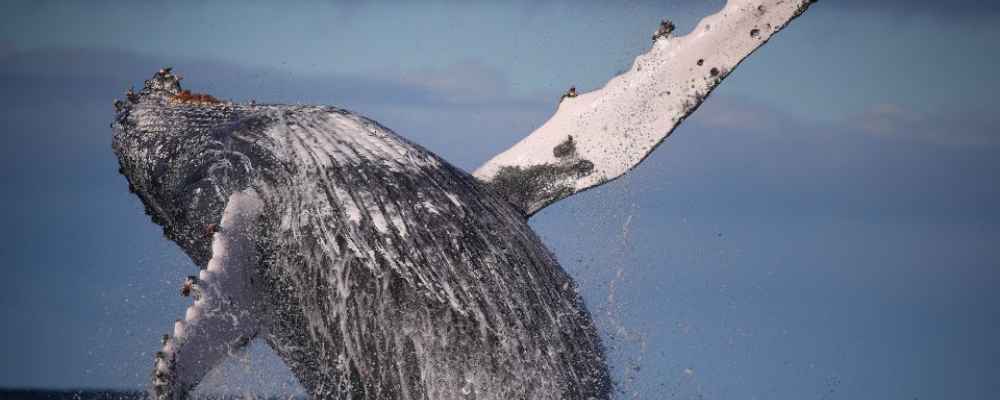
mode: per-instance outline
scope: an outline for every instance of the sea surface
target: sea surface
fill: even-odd
[[[124,390],[50,390],[28,389],[0,389],[0,400],[138,400],[147,398],[147,392],[139,390],[132,391]],[[241,399],[272,400],[305,399],[305,396],[259,396],[251,394],[235,395],[195,395],[193,399],[214,400],[234,400]]]

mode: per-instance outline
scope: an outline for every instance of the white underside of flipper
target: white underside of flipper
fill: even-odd
[[[504,177],[503,172],[542,166],[565,167],[567,163],[589,162],[589,168],[575,169],[562,175],[549,173],[547,189],[556,186],[562,188],[530,199],[524,210],[527,216],[566,196],[620,177],[640,163],[745,59],[809,7],[816,0],[728,0],[724,9],[703,19],[689,35],[677,37],[667,34],[656,37],[650,51],[638,56],[630,69],[612,79],[603,87],[593,91],[565,97],[560,101],[556,113],[540,127],[509,149],[499,154],[477,169],[474,175],[482,181],[493,182]]]
[[[154,369],[153,390],[156,399],[183,398],[213,368],[229,355],[245,347],[258,333],[259,321],[255,312],[251,272],[258,262],[253,233],[262,204],[256,191],[249,189],[231,195],[223,214],[220,228],[212,237],[212,257],[205,269],[201,271],[191,290],[196,301],[187,309],[185,318],[176,322],[173,335],[165,339],[162,352],[158,353]]]

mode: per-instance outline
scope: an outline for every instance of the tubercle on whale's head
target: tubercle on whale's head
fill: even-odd
[[[139,93],[128,91],[125,102],[116,102],[116,117],[112,127],[114,131],[112,147],[119,160],[120,172],[128,181],[130,190],[140,198],[152,220],[163,227],[164,235],[179,245],[198,265],[205,267],[211,256],[211,239],[204,234],[206,225],[219,223],[229,195],[248,186],[254,170],[245,154],[232,150],[229,137],[248,123],[234,104],[217,101],[213,96],[210,101],[187,101],[190,92],[182,90],[179,77],[173,74],[170,68],[163,68],[147,81]]]

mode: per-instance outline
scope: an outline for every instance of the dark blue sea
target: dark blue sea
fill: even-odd
[[[28,389],[0,389],[0,400],[143,400],[147,398],[147,392],[139,390],[132,391],[122,390],[50,390]],[[234,400],[241,399],[272,400],[305,399],[305,397],[271,397],[248,395],[230,395],[218,396],[202,395],[195,398],[205,400]]]

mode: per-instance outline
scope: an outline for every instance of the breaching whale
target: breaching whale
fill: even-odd
[[[260,337],[283,359],[314,399],[608,399],[613,387],[598,334],[574,283],[528,225],[528,218],[549,204],[618,177],[636,166],[679,125],[740,62],[810,6],[811,0],[731,0],[721,11],[702,20],[689,36],[673,37],[673,25],[666,20],[654,36],[652,49],[637,58],[631,68],[596,91],[564,95],[552,119],[470,175],[370,119],[338,107],[235,103],[182,89],[179,78],[168,68],[157,71],[138,93],[129,92],[124,101],[116,101],[113,146],[123,174],[155,223],[202,269],[185,280],[182,293],[195,299],[155,356],[151,393],[158,399],[184,398],[219,361]]]

